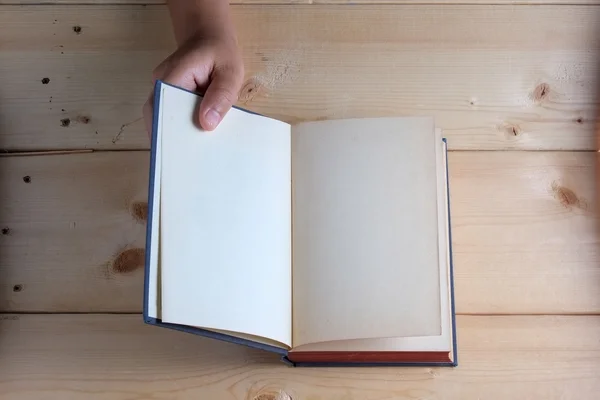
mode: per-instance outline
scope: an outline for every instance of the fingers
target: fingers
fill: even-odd
[[[192,91],[205,88],[208,80],[211,62],[208,57],[192,53],[182,54],[176,52],[158,65],[153,72],[152,79],[154,85],[159,80]],[[153,104],[154,90],[152,90],[142,110],[147,133],[150,137],[152,132],[153,112]]]
[[[208,55],[204,55],[200,53],[187,54],[182,57],[168,60],[155,71],[155,80],[160,79],[169,84],[195,92],[200,88],[207,83],[212,65],[212,61]]]
[[[153,81],[160,80],[173,85],[193,92],[204,91],[204,96],[199,105],[197,122],[202,129],[211,131],[215,129],[238,99],[238,95],[244,79],[244,70],[242,60],[230,49],[222,50],[225,56],[217,51],[208,51],[204,49],[190,49],[183,46],[169,57],[154,70]],[[148,135],[151,131],[152,115],[152,93],[143,109]]]
[[[229,110],[238,99],[238,95],[243,82],[243,69],[233,66],[217,66],[213,71],[210,83],[201,102],[199,112],[200,123],[202,128],[210,131],[215,129]]]

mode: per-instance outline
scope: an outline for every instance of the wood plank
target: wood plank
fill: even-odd
[[[481,313],[600,313],[600,235],[598,229],[595,164],[600,154],[593,152],[453,152],[449,155],[457,311],[464,314]],[[142,266],[144,246],[148,153],[141,151],[0,158],[0,228],[7,229],[0,239],[0,311],[57,312],[140,312],[142,296]]]
[[[458,311],[466,313],[596,313],[600,310],[600,236],[598,212],[596,164],[600,153],[551,153],[541,152],[513,153],[481,152],[476,153],[458,152],[450,155],[451,189],[453,240],[456,268],[456,291]]]
[[[24,311],[141,311],[143,251],[145,244],[145,212],[147,193],[147,173],[149,152],[141,152],[14,157],[0,157],[0,227],[3,233],[0,237],[0,309]]]
[[[600,317],[563,316],[559,317],[508,316],[496,317],[464,316],[458,317],[459,366],[455,368],[291,368],[266,353],[173,331],[143,325],[140,316],[107,315],[1,315],[0,323],[0,399],[37,399],[92,398],[121,399],[141,398],[164,399],[340,399],[520,399],[594,399],[600,391],[600,379],[597,372],[600,367]]]
[[[237,5],[233,7],[248,74],[239,105],[293,123],[306,120],[389,115],[434,115],[439,126],[447,130],[451,149],[506,149],[593,150],[597,100],[600,11],[596,6],[389,5],[341,7],[333,5],[289,6]],[[95,149],[148,149],[148,141],[141,120],[141,107],[151,89],[150,72],[173,48],[170,24],[165,6],[0,6],[0,34],[3,50],[0,54],[0,148],[12,150]],[[81,27],[79,34],[72,31],[75,26]]]

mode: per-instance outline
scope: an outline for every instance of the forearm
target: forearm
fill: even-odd
[[[204,37],[225,36],[235,37],[234,29],[230,14],[229,4],[228,0],[167,0],[168,7],[170,12],[175,38],[179,45],[193,36],[200,35]]]

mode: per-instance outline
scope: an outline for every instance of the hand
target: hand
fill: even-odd
[[[195,119],[202,129],[211,131],[215,129],[232,106],[237,100],[244,77],[244,65],[234,34],[222,34],[213,36],[197,34],[184,41],[181,46],[155,69],[153,75],[154,82],[159,79],[165,82],[191,91],[204,93]],[[151,133],[153,91],[144,107],[144,117],[148,133]]]

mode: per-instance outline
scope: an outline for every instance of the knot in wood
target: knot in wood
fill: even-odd
[[[522,131],[521,127],[517,124],[509,122],[505,123],[498,128],[503,131],[505,133],[507,137],[512,138],[513,138],[517,137],[521,135]]]
[[[141,248],[134,248],[125,250],[116,257],[112,263],[112,271],[116,273],[127,273],[132,272],[138,268],[143,267],[145,259],[145,250]]]
[[[89,116],[81,115],[76,118],[77,122],[81,123],[86,124],[90,123],[91,119]]]
[[[139,222],[143,222],[147,221],[148,215],[148,204],[147,202],[137,201],[138,202],[134,202],[131,206],[131,213],[135,220]]]
[[[252,400],[292,400],[292,397],[286,393],[280,390],[281,391],[271,391],[259,393],[259,394],[252,398]]]
[[[540,102],[548,97],[550,93],[550,86],[546,83],[541,83],[535,88],[533,94],[532,92],[532,97],[535,102]]]
[[[262,91],[263,87],[259,81],[255,78],[252,78],[245,82],[245,83],[240,91],[239,97],[239,101],[243,103],[247,103],[254,99],[259,92]]]

